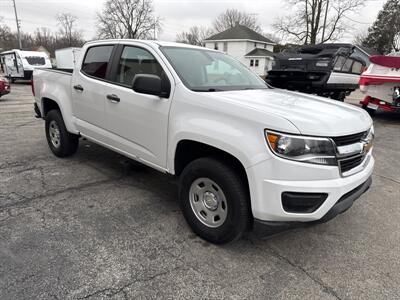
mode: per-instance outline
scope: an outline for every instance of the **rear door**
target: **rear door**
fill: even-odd
[[[88,48],[82,61],[82,65],[76,69],[72,78],[72,90],[73,112],[77,125],[79,131],[83,134],[100,141],[104,141],[105,134],[103,132],[106,126],[105,111],[106,94],[113,85],[109,81],[109,77],[111,66],[110,62],[115,48],[115,43],[107,43],[100,45],[95,45]]]
[[[117,53],[113,62],[113,72],[112,79],[114,83],[114,87],[108,91],[109,98],[106,102],[105,107],[105,111],[107,123],[107,129],[110,134],[113,146],[156,167],[166,168],[166,162],[168,122],[169,113],[173,91],[173,77],[169,72],[166,65],[154,50],[149,46],[139,43],[131,43],[124,45],[119,45]],[[171,86],[171,92],[169,98],[161,98],[158,96],[142,94],[133,91],[132,86],[133,80],[136,74],[147,74],[156,75],[170,82]],[[118,101],[113,100],[113,97],[117,97]]]

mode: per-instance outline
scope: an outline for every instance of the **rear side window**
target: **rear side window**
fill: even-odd
[[[363,66],[360,62],[355,61],[352,67],[352,73],[359,74],[363,73],[362,72]]]
[[[351,59],[347,59],[345,63],[342,68],[342,72],[351,72],[351,68],[354,61]]]
[[[133,83],[133,80],[136,74],[145,74],[156,75],[162,78],[163,72],[162,67],[151,53],[144,49],[132,46],[125,46],[121,55],[120,59],[116,78],[116,82],[127,86],[131,87]]]
[[[87,52],[82,66],[82,72],[88,75],[101,79],[105,79],[108,66],[113,48],[112,44],[105,46],[98,46],[90,48]]]
[[[342,56],[338,56],[335,63],[334,68],[335,71],[341,71],[343,65],[346,59],[346,58]]]

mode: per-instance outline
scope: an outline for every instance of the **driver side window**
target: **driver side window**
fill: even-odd
[[[121,55],[119,62],[116,79],[116,82],[125,86],[130,87],[132,86],[133,80],[136,74],[145,74],[156,75],[162,78],[163,74],[163,70],[161,66],[157,61],[153,55],[145,49],[132,46],[125,46]]]

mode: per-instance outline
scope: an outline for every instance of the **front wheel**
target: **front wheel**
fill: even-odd
[[[252,219],[250,205],[249,194],[247,186],[237,171],[232,168],[227,164],[216,158],[200,158],[190,163],[184,170],[181,175],[180,186],[180,201],[184,216],[194,232],[205,240],[218,244],[226,243],[240,238],[250,226]]]
[[[48,144],[51,150],[56,156],[61,157],[65,157],[73,155],[77,150],[79,143],[79,136],[69,133],[67,130],[60,111],[55,109],[47,113],[45,123],[46,136]]]

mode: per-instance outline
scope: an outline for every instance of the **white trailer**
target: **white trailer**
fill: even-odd
[[[17,79],[23,79],[28,80],[32,78],[32,74],[34,69],[52,68],[51,62],[47,54],[43,52],[37,51],[24,51],[16,49],[7,51],[0,53],[0,59],[1,67],[6,76],[10,76],[12,81],[14,81]]]
[[[56,63],[58,69],[74,69],[74,67],[79,58],[79,56],[81,48],[75,48],[71,47],[69,48],[59,49],[55,51]]]

